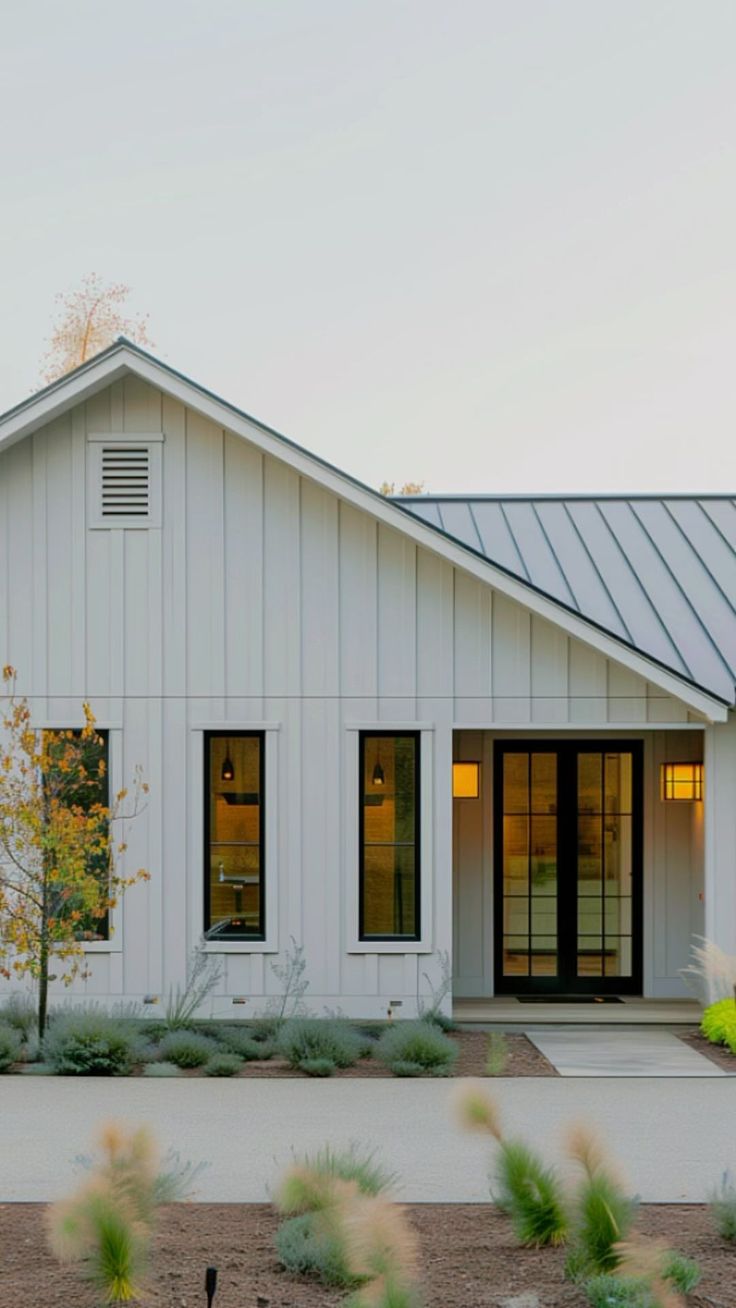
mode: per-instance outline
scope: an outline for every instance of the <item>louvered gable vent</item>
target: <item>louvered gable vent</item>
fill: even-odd
[[[150,509],[150,450],[148,446],[107,446],[102,448],[101,465],[101,516],[104,520],[148,518]]]

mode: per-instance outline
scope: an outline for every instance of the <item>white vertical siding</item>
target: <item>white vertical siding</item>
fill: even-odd
[[[436,950],[454,949],[459,993],[487,993],[490,982],[490,807],[463,810],[453,832],[451,786],[453,726],[538,730],[687,720],[686,709],[553,626],[312,482],[145,383],[129,376],[0,456],[0,658],[19,667],[19,689],[32,695],[38,721],[78,720],[82,696],[91,698],[99,719],[121,738],[120,758],[128,768],[141,763],[152,785],[148,811],[130,832],[129,866],[149,866],[153,880],[128,895],[112,951],[91,955],[92,979],[74,990],[91,995],[160,993],[183,977],[187,950],[196,939],[202,922],[202,730],[205,725],[274,724],[267,743],[277,761],[267,804],[276,815],[268,869],[278,877],[278,920],[268,926],[282,951],[291,935],[305,945],[313,1000],[382,1013],[389,998],[413,999]],[[428,805],[424,876],[431,928],[421,948],[382,953],[349,948],[348,925],[357,840],[351,826],[357,803],[356,724],[421,723]],[[85,521],[87,435],[105,433],[164,433],[161,530],[90,530]],[[242,993],[252,1001],[275,987],[269,952],[226,953],[221,1004]],[[652,935],[653,984],[670,985],[684,938],[658,926]],[[672,836],[664,894],[683,896],[685,872],[672,863],[679,839]],[[490,786],[490,739],[483,735],[484,787]],[[661,898],[654,897],[652,922],[661,919]],[[462,734],[461,749],[475,749],[473,736]],[[451,875],[453,839],[456,865],[454,896]]]

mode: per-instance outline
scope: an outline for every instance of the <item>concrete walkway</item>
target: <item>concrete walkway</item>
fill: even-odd
[[[294,1151],[314,1150],[328,1142],[339,1148],[353,1140],[376,1149],[381,1159],[401,1177],[401,1197],[410,1202],[480,1202],[488,1200],[487,1169],[492,1150],[484,1137],[464,1134],[456,1125],[452,1100],[457,1081],[342,1078],[334,1081],[181,1079],[175,1080],[15,1077],[0,1078],[0,1201],[47,1201],[68,1192],[75,1179],[74,1157],[89,1152],[95,1128],[109,1119],[149,1125],[163,1149],[174,1148],[187,1160],[209,1162],[194,1197],[203,1201],[262,1201]],[[736,1112],[736,1077],[655,1079],[518,1078],[483,1082],[498,1099],[508,1132],[521,1133],[549,1159],[560,1159],[563,1132],[568,1123],[583,1120],[599,1127],[635,1191],[649,1202],[703,1201],[727,1167],[736,1172],[736,1146],[724,1126]]]
[[[699,1052],[668,1031],[655,1028],[609,1028],[561,1026],[537,1029],[527,1028],[524,1033],[548,1059],[562,1076],[631,1077],[724,1077],[727,1073]]]

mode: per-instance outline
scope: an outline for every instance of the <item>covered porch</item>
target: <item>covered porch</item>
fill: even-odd
[[[532,1023],[693,1024],[699,1010],[682,974],[689,962],[692,937],[705,934],[705,860],[706,800],[703,774],[705,731],[702,723],[678,723],[670,728],[542,731],[457,728],[452,741],[455,766],[453,787],[453,997],[458,1021],[528,1025]]]

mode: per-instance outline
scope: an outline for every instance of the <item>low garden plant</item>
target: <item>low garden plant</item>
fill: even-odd
[[[467,1129],[483,1132],[491,1136],[498,1148],[493,1175],[494,1185],[492,1191],[494,1201],[510,1218],[516,1237],[523,1246],[560,1245],[567,1237],[569,1223],[560,1182],[553,1168],[547,1166],[524,1142],[506,1139],[502,1134],[497,1106],[494,1101],[481,1086],[470,1083],[463,1087],[459,1096],[460,1119]]]
[[[348,1287],[356,1285],[360,1279],[350,1267],[346,1253],[344,1233],[336,1218],[336,1206],[350,1194],[374,1197],[383,1193],[392,1183],[393,1177],[375,1162],[374,1156],[354,1146],[344,1151],[333,1151],[329,1147],[293,1165],[283,1179],[276,1196],[276,1208],[286,1219],[279,1228],[276,1238],[277,1251],[283,1266],[294,1273],[314,1276],[326,1284]]]
[[[176,1064],[166,1061],[151,1062],[143,1067],[143,1076],[151,1078],[157,1078],[178,1077],[182,1076],[182,1071]]]
[[[720,1186],[711,1196],[710,1203],[710,1211],[719,1234],[724,1239],[730,1242],[736,1242],[736,1187],[729,1172],[725,1172],[722,1176]]]
[[[136,1029],[128,1020],[111,1017],[98,1010],[67,1012],[55,1015],[47,1030],[42,1043],[42,1061],[51,1065],[55,1072],[62,1075],[120,1076],[129,1074],[136,1059]]]
[[[211,1056],[204,1066],[205,1075],[212,1077],[229,1077],[238,1076],[242,1068],[243,1063],[241,1058],[232,1053],[224,1052],[217,1052]]]
[[[49,1240],[53,1251],[62,1262],[82,1263],[86,1273],[106,1303],[125,1303],[140,1298],[158,1207],[186,1197],[194,1174],[189,1165],[162,1172],[157,1152],[148,1132],[139,1129],[128,1134],[111,1124],[100,1135],[100,1157],[91,1165],[89,1174],[71,1197],[51,1206],[48,1215]]]
[[[357,1031],[345,1020],[333,1018],[317,1018],[295,1017],[286,1021],[280,1029],[277,1040],[277,1050],[293,1067],[309,1071],[307,1064],[313,1064],[316,1060],[332,1063],[333,1067],[345,1068],[353,1065],[361,1058],[365,1042]]]
[[[720,999],[706,1007],[703,1013],[700,1028],[703,1035],[712,1043],[726,1046],[732,1053],[736,1054],[736,998],[732,997]]]
[[[375,1056],[397,1076],[446,1076],[450,1074],[459,1053],[457,1044],[432,1023],[420,1019],[415,1021],[403,1021],[392,1024],[385,1029],[377,1043]]]
[[[637,1208],[637,1200],[628,1194],[595,1135],[585,1127],[577,1127],[569,1135],[568,1152],[582,1169],[582,1181],[576,1193],[571,1244],[565,1267],[567,1278],[576,1281],[583,1281],[596,1275],[615,1271],[621,1260],[621,1243],[627,1239]]]
[[[0,1073],[6,1072],[20,1058],[23,1041],[21,1033],[11,1025],[0,1025]]]
[[[265,1061],[271,1059],[275,1051],[275,1044],[271,1041],[254,1038],[250,1028],[232,1027],[223,1029],[219,1036],[220,1043],[229,1051],[245,1061]]]
[[[163,1060],[176,1064],[179,1068],[188,1069],[203,1067],[218,1051],[218,1045],[213,1039],[198,1033],[183,1029],[170,1032],[164,1036],[159,1045],[160,1056]]]

